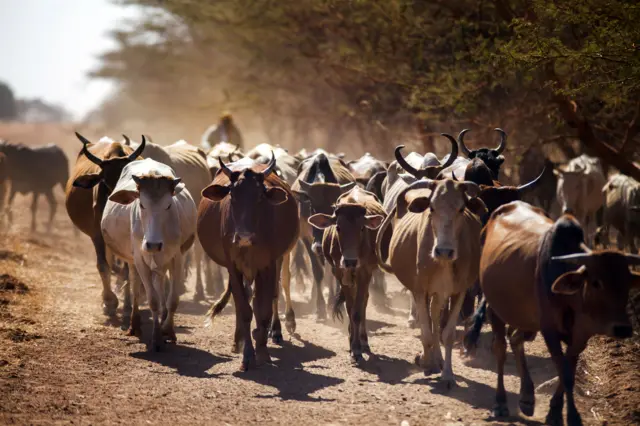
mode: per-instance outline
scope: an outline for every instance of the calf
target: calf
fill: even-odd
[[[366,310],[369,294],[369,285],[373,272],[378,269],[375,248],[376,230],[381,224],[386,214],[382,206],[374,195],[356,186],[338,199],[333,215],[315,214],[309,218],[309,223],[316,228],[324,230],[322,249],[325,258],[332,268],[333,273],[340,286],[341,297],[335,302],[334,315],[339,313],[338,307],[341,298],[346,300],[347,311],[349,318],[349,338],[352,361],[356,364],[362,360],[362,353],[370,353],[366,328]]]
[[[196,206],[188,190],[170,167],[151,159],[132,162],[125,166],[114,190],[106,204],[101,223],[101,229],[107,247],[116,255],[135,267],[145,289],[152,315],[153,327],[150,351],[158,351],[164,342],[163,335],[175,343],[174,316],[179,301],[178,288],[183,279],[183,255],[192,245],[195,238]],[[137,294],[137,277],[132,281],[133,305],[129,335],[139,334],[141,330]],[[171,276],[167,297],[165,297],[164,278],[168,269]],[[125,305],[125,312],[130,308]]]

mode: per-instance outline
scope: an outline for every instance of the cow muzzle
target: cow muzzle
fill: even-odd
[[[147,241],[144,245],[146,251],[150,253],[154,253],[161,252],[163,247],[163,243],[161,242],[151,242]]]
[[[343,257],[341,260],[341,267],[348,269],[353,269],[357,268],[358,264],[358,259],[346,258]]]
[[[437,260],[444,261],[452,261],[456,260],[457,256],[456,250],[446,247],[436,246],[433,250],[433,258]]]
[[[616,338],[623,339],[631,337],[633,334],[633,330],[631,325],[627,324],[617,324],[612,327],[612,333],[611,331],[612,336]]]
[[[249,247],[253,245],[254,239],[254,235],[250,233],[242,232],[236,232],[233,236],[232,243],[240,247]]]
[[[318,256],[323,256],[321,243],[317,242],[313,242],[311,248],[313,253],[314,253]]]

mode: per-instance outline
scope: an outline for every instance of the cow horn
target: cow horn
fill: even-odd
[[[501,137],[500,143],[498,147],[494,150],[499,154],[502,153],[506,147],[506,137],[507,137],[506,133],[503,129],[499,128],[495,128],[494,130],[500,133]]]
[[[633,266],[640,265],[640,256],[631,254],[628,254],[625,256],[627,260],[629,266]]]
[[[275,156],[272,150],[271,152],[271,159],[267,167],[262,173],[263,177],[267,177],[268,176],[275,170],[276,162]]]
[[[536,178],[530,182],[527,183],[523,185],[518,186],[517,189],[519,193],[525,192],[528,190],[535,188],[536,184],[540,181],[544,174],[546,170],[546,167],[544,167],[540,175]]]
[[[463,129],[459,134],[457,140],[459,146],[462,152],[468,157],[471,155],[471,151],[467,148],[464,142],[464,135],[470,130],[468,129]]]
[[[395,150],[395,157],[399,165],[406,171],[415,177],[419,179],[422,177],[421,173],[410,165],[404,158],[401,153],[401,151],[404,147],[404,145],[398,145]]]
[[[442,167],[443,169],[448,167],[452,165],[458,155],[458,145],[455,139],[450,135],[446,133],[441,133],[442,136],[444,136],[449,139],[450,142],[452,147],[451,148],[451,152],[449,157],[447,161]]]
[[[220,170],[231,180],[232,172],[224,163],[221,157],[218,157],[218,159],[220,166]]]
[[[124,145],[125,144],[127,146],[131,146],[131,141],[129,137],[124,134],[122,135],[125,141]]]
[[[140,144],[127,158],[130,162],[134,160],[142,154],[146,145],[146,139],[144,135],[142,135],[141,143]]]
[[[551,257],[551,261],[561,261],[576,264],[583,264],[591,258],[591,253],[575,253],[567,255],[559,256],[555,256]]]
[[[88,160],[97,165],[100,166],[103,164],[103,160],[91,153],[88,149],[86,143],[83,147],[81,151],[85,156]]]
[[[456,178],[455,174],[455,171],[452,170],[452,179],[457,182],[460,181]]]
[[[83,136],[77,132],[74,132],[77,137],[84,145],[91,144],[91,142]]]

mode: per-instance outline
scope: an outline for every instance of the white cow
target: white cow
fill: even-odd
[[[140,324],[137,295],[138,277],[143,282],[153,319],[153,329],[150,350],[157,351],[164,342],[163,336],[175,343],[174,317],[179,297],[176,286],[183,280],[183,255],[191,246],[195,238],[197,211],[192,197],[172,168],[162,163],[148,159],[132,162],[125,167],[117,184],[107,203],[102,217],[101,228],[107,247],[115,255],[129,263],[132,279],[133,309],[129,334],[140,334]],[[164,290],[164,278],[168,269],[171,276],[169,292],[166,298]]]

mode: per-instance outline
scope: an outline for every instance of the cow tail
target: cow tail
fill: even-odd
[[[225,308],[229,301],[231,294],[231,289],[230,280],[228,280],[223,294],[220,299],[215,302],[211,307],[207,313],[207,317],[205,321],[205,327],[210,326],[213,322],[216,316]]]
[[[332,320],[338,320],[343,323],[343,316],[342,307],[346,299],[343,289],[339,286],[337,293],[334,299],[332,311]]]
[[[386,230],[393,218],[396,214],[397,207],[394,207],[392,211],[388,214],[383,223],[380,227],[376,239],[376,255],[379,265],[381,269],[388,273],[394,273],[390,264],[386,263],[387,259],[384,259],[381,250],[382,241]]]
[[[477,347],[480,334],[483,325],[486,321],[487,311],[487,303],[486,298],[484,295],[476,311],[470,319],[471,327],[466,333],[463,340],[463,345],[466,353],[473,352]]]

